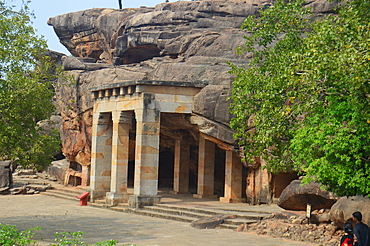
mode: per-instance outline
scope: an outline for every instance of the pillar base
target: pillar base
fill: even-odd
[[[204,198],[216,198],[219,196],[215,195],[209,195],[197,194],[193,194],[193,197],[196,198],[201,198],[199,199]]]
[[[128,201],[129,195],[127,193],[123,193],[107,192],[106,195],[106,203],[107,205],[116,206],[120,203],[127,203]]]
[[[90,190],[90,202],[95,202],[96,200],[103,199],[105,196],[107,192],[108,191],[102,190]]]
[[[224,197],[220,197],[220,200],[219,201],[223,203],[245,203],[246,201],[246,199],[244,198],[234,198]]]
[[[152,206],[156,204],[159,204],[161,200],[161,196],[155,195],[157,196],[146,196],[134,195],[130,195],[129,198],[129,207],[132,208],[142,208],[145,206]]]

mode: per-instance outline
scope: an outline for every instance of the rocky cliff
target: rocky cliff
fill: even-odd
[[[244,43],[243,35],[247,35],[239,27],[248,15],[257,15],[259,10],[267,5],[273,5],[271,0],[202,0],[198,1],[182,1],[171,3],[163,3],[151,8],[146,7],[117,10],[111,9],[91,9],[49,18],[48,24],[52,25],[60,40],[75,57],[65,57],[64,66],[69,75],[73,75],[73,82],[61,83],[57,91],[58,106],[63,118],[62,134],[63,152],[69,160],[85,165],[90,165],[90,153],[92,114],[92,104],[89,88],[125,81],[136,80],[187,81],[205,81],[209,84],[196,96],[192,116],[185,120],[190,127],[196,126],[200,132],[205,133],[224,148],[231,148],[235,144],[229,125],[230,117],[227,100],[233,79],[229,72],[227,61],[240,65],[247,64],[251,54],[246,53],[242,55],[236,54],[235,49]],[[327,12],[337,3],[320,0],[310,0],[306,4],[316,12]]]

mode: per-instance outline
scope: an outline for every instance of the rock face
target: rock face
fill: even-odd
[[[312,182],[308,184],[303,186],[300,180],[293,180],[283,191],[279,199],[278,205],[283,208],[289,210],[306,210],[308,203],[312,205],[313,210],[329,208],[336,202],[338,198],[337,198],[331,193],[327,191],[320,189],[320,184],[318,183]]]
[[[370,215],[369,211],[370,207],[370,200],[368,197],[358,196],[352,196],[350,197],[343,197],[338,200],[332,207],[330,213],[331,220],[341,227],[343,227],[344,223],[348,222],[352,222],[352,214],[357,211],[361,212],[363,216],[363,220],[362,220],[365,224],[370,225]]]
[[[229,104],[227,100],[233,79],[227,61],[243,66],[249,61],[251,54],[238,55],[235,51],[238,46],[243,45],[245,33],[239,27],[247,16],[257,14],[260,9],[267,5],[271,5],[273,1],[267,0],[203,0],[201,1],[183,1],[159,4],[152,8],[145,7],[133,9],[93,9],[70,13],[50,18],[48,22],[54,29],[60,40],[75,57],[66,57],[63,62],[64,67],[73,78],[69,81],[60,82],[56,97],[63,120],[61,131],[64,155],[70,160],[85,166],[89,165],[91,152],[92,101],[90,97],[90,88],[126,81],[139,80],[177,81],[186,82],[204,81],[208,84],[195,99],[192,117],[187,119],[189,127],[197,126],[198,130],[231,146],[235,144],[229,125],[231,116],[227,111]],[[320,0],[307,2],[309,6],[313,6],[316,12],[326,12],[330,3]]]

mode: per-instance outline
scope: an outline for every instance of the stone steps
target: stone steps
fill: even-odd
[[[13,176],[13,185],[9,190],[10,194],[37,194],[41,192],[44,192],[53,188],[51,184],[46,180],[40,179],[35,175],[28,175],[26,176]]]
[[[134,209],[136,210],[132,212],[138,215],[160,218],[169,220],[173,220],[177,221],[190,223],[196,220],[197,220],[197,218],[185,216],[186,215],[177,215],[164,213],[151,211],[146,209]]]
[[[76,197],[78,196],[82,193],[86,191],[86,190],[79,188],[75,188],[61,188],[49,190],[41,194],[59,198],[71,200],[78,201],[80,200]]]
[[[222,214],[227,215],[237,215],[238,218],[243,219],[258,221],[270,216],[272,214],[268,213],[256,212],[245,211],[241,211],[229,209],[227,210],[223,209],[219,209],[211,208],[213,209],[191,207],[179,206],[164,204],[157,204],[158,207],[166,208],[170,208],[184,210],[191,211],[203,214],[210,215],[215,216],[213,215],[218,215]]]
[[[234,211],[218,209],[208,209],[189,207],[180,206],[163,204],[159,204],[152,206],[146,206],[141,209],[132,209],[128,207],[128,204],[120,204],[114,207],[110,207],[109,209],[121,212],[132,213],[140,215],[153,217],[184,222],[191,223],[199,219],[207,217],[211,217],[219,215],[233,215],[234,218],[226,219],[225,218],[224,223],[219,225],[219,228],[232,229],[236,229],[239,225],[243,224],[247,224],[254,223],[262,219],[271,216],[267,213],[248,212],[242,211]]]
[[[164,214],[168,214],[180,216],[189,217],[195,219],[204,218],[202,217],[209,216],[209,214],[203,214],[193,210],[185,210],[173,207],[169,208],[164,207],[160,206],[146,206],[144,209],[151,212]]]

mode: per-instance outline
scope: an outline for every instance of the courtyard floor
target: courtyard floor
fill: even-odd
[[[38,226],[43,229],[37,233],[36,239],[41,241],[39,245],[49,245],[54,243],[54,232],[70,232],[81,231],[85,232],[84,237],[84,241],[91,244],[97,242],[114,239],[118,241],[120,245],[131,243],[140,246],[158,245],[162,246],[203,245],[227,245],[270,246],[283,244],[287,246],[298,246],[311,245],[307,243],[290,241],[281,239],[257,235],[252,233],[238,232],[227,229],[210,229],[200,230],[191,227],[189,223],[178,222],[132,214],[123,213],[105,209],[96,208],[88,206],[78,206],[78,202],[41,195],[4,195],[0,197],[0,223],[16,225],[18,229],[23,230]]]

